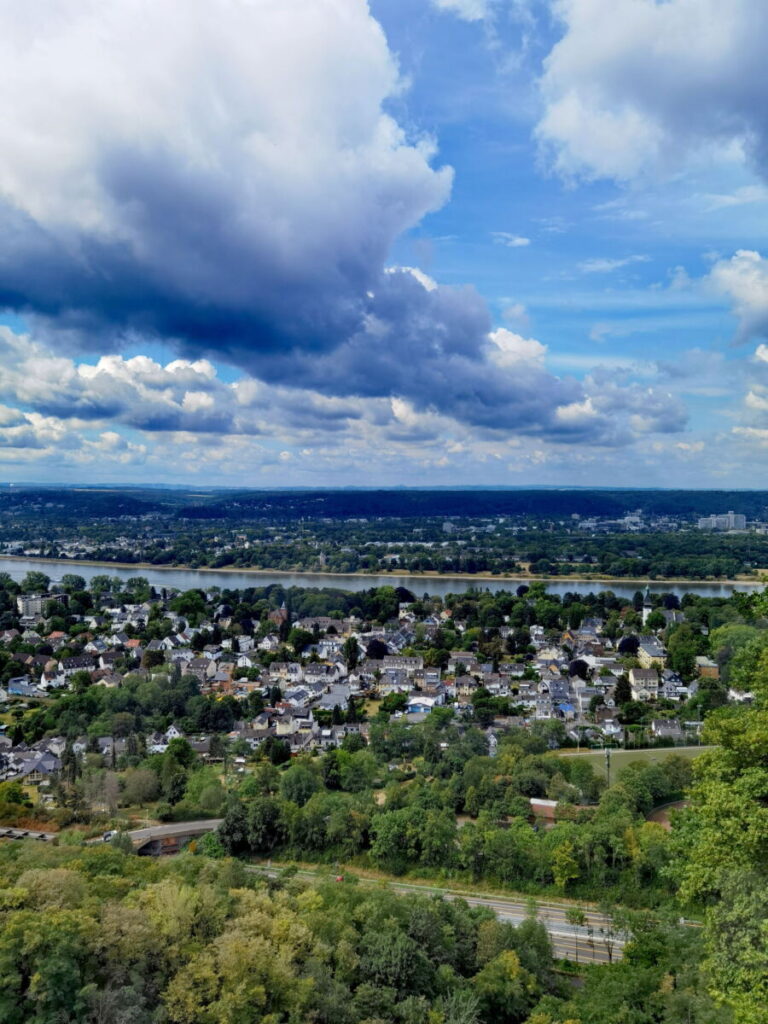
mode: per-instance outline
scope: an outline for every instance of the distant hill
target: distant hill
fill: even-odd
[[[733,510],[753,519],[768,518],[768,491],[726,491],[597,489],[425,489],[218,491],[196,492],[191,489],[134,488],[79,488],[41,487],[0,490],[0,512],[32,512],[39,517],[112,517],[160,512],[191,520],[223,520],[323,518],[367,518],[490,517],[501,516],[564,519],[576,514],[583,517],[619,517],[636,509],[646,514],[692,518]]]
[[[450,490],[306,491],[243,492],[183,505],[176,513],[185,518],[259,518],[432,517],[522,516],[547,518],[564,518],[573,515],[615,517],[637,509],[648,514],[692,517],[731,510],[744,513],[749,518],[762,518],[768,514],[768,492],[661,490],[551,490],[489,490]]]

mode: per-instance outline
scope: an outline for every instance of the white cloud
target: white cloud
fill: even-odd
[[[707,211],[712,211],[759,203],[768,202],[768,187],[757,185],[747,185],[738,188],[729,193],[709,193],[701,197],[705,203]]]
[[[545,110],[536,132],[561,172],[628,179],[649,170],[668,172],[685,165],[691,158],[705,154],[732,161],[749,152],[762,172],[768,172],[768,134],[765,110],[768,103],[768,81],[764,72],[764,57],[768,43],[768,6],[760,0],[622,0],[555,0],[554,7],[565,33],[547,57],[541,87]]]
[[[599,415],[590,397],[583,401],[571,403],[567,405],[559,407],[556,411],[557,418],[563,422],[570,425],[587,422],[595,418]]]
[[[517,235],[513,233],[502,231],[492,232],[492,237],[496,243],[512,248],[528,247],[531,241],[528,237]]]
[[[543,365],[547,351],[547,347],[535,339],[527,339],[505,328],[498,328],[488,336],[495,347],[491,353],[491,359],[497,366],[507,368],[527,364],[539,367]]]
[[[714,290],[729,297],[733,304],[734,313],[740,320],[739,337],[742,341],[754,336],[766,336],[768,332],[768,262],[759,252],[751,250],[739,250],[729,259],[720,259],[712,267],[706,281]],[[759,348],[756,354],[759,359],[764,359],[763,352]]]
[[[419,268],[408,266],[394,266],[396,267],[387,268],[386,273],[393,274],[404,271],[410,274],[428,291],[435,291],[438,287],[436,281]]]
[[[56,320],[57,330],[72,327],[72,339],[119,348],[128,330],[175,339],[186,354],[218,351],[240,365],[263,350],[282,350],[291,345],[328,349],[361,325],[367,289],[378,280],[395,238],[449,198],[452,171],[432,168],[433,141],[406,133],[382,107],[404,87],[381,28],[362,0],[167,0],[163,2],[48,0],[43,13],[0,4],[0,229],[4,239],[0,262],[4,293],[26,311]]]
[[[439,9],[451,12],[455,14],[464,20],[472,22],[482,20],[490,14],[491,7],[490,0],[431,0],[432,4]]]
[[[578,269],[583,273],[609,273],[614,271],[634,264],[647,262],[651,261],[648,255],[637,254],[622,258],[593,258],[583,261],[578,264]]]

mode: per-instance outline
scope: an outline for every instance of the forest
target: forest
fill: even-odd
[[[113,846],[80,847],[0,846],[0,1016],[5,1024],[304,1024],[566,1024],[676,1024],[683,1020],[706,1024],[729,1021],[729,1013],[703,991],[701,969],[702,933],[679,924],[671,915],[639,913],[627,915],[620,924],[633,936],[620,963],[564,971],[554,960],[547,934],[532,903],[528,919],[516,926],[496,920],[491,910],[424,894],[398,895],[382,886],[359,885],[354,877],[308,885],[286,871],[269,880],[237,860],[191,852],[160,862],[130,855]]]

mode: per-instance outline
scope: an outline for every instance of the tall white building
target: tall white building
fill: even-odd
[[[742,530],[746,529],[746,516],[729,510],[726,514],[714,515],[698,519],[698,528],[705,530],[721,530],[725,531],[734,530]]]

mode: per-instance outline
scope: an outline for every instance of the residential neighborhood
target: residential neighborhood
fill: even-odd
[[[227,750],[254,752],[270,740],[282,742],[290,755],[338,748],[351,733],[367,741],[371,717],[383,709],[407,725],[422,722],[435,708],[450,708],[457,722],[478,723],[492,739],[498,731],[548,722],[555,745],[598,746],[678,745],[698,742],[702,716],[689,713],[702,679],[718,685],[718,664],[701,654],[684,676],[671,665],[663,637],[686,622],[681,609],[656,609],[656,630],[643,629],[653,611],[648,591],[632,605],[614,607],[600,615],[565,613],[565,629],[553,621],[550,605],[543,624],[510,625],[510,619],[534,619],[544,590],[513,596],[513,616],[494,613],[495,626],[478,631],[476,602],[424,602],[402,593],[382,617],[293,613],[284,599],[272,609],[263,608],[259,622],[235,616],[234,596],[211,592],[152,591],[139,576],[127,593],[79,591],[47,583],[45,589],[15,594],[15,626],[0,631],[0,650],[6,663],[0,698],[16,717],[43,706],[56,696],[97,687],[115,690],[138,680],[185,680],[220,712],[217,730],[154,716],[155,728],[140,734],[121,721],[121,734],[44,735],[29,742],[20,726],[6,724],[0,736],[0,778],[41,785],[58,776],[65,747],[114,768],[127,753],[129,741],[149,753],[163,754],[171,740],[184,736],[204,760],[222,760]]]

